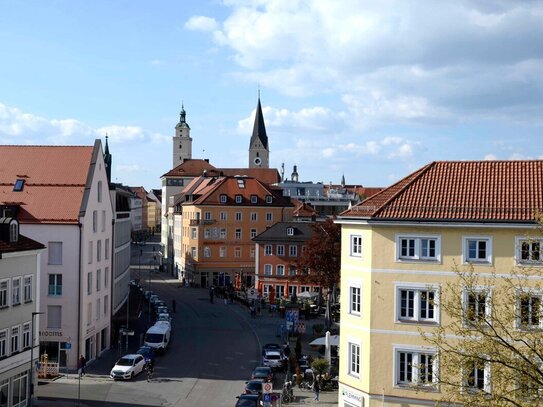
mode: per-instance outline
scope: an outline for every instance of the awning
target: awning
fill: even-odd
[[[325,346],[326,342],[326,337],[324,336],[316,339],[309,343],[310,346]],[[330,335],[330,342],[329,342],[331,346],[339,346],[340,339],[340,335]]]

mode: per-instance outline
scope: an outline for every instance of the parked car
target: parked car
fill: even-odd
[[[266,351],[270,351],[272,350],[277,351],[282,353],[283,351],[283,347],[280,345],[276,343],[267,343],[269,344],[265,344],[262,349],[262,356],[264,356],[266,352]]]
[[[145,359],[143,355],[139,354],[127,354],[120,358],[115,364],[112,369],[110,373],[110,377],[114,379],[119,379],[130,380],[143,371],[145,364]]]
[[[167,307],[165,301],[159,299],[155,301],[154,301],[153,305],[156,310],[159,307]]]
[[[273,382],[274,378],[273,370],[269,367],[259,366],[261,367],[256,367],[253,371],[251,377],[251,379],[260,379],[266,382]]]
[[[262,401],[259,395],[255,394],[241,394],[240,396],[236,396],[238,400],[235,406],[236,407],[258,407],[263,405]]]
[[[262,390],[263,380],[261,379],[255,379],[244,382],[246,383],[245,390],[245,394],[262,394]]]
[[[169,309],[165,306],[159,306],[155,307],[155,313],[156,315],[163,314],[169,314]]]
[[[154,294],[152,293],[154,292],[150,291],[147,290],[143,292],[145,300],[149,301],[151,296]]]
[[[263,366],[269,367],[273,369],[274,370],[281,370],[284,366],[284,357],[281,352],[273,350],[267,350],[262,358],[262,362]]]
[[[156,322],[160,322],[162,321],[167,322],[171,324],[172,318],[169,313],[161,313],[157,315]]]
[[[150,301],[151,305],[153,305],[158,301],[160,301],[160,299],[158,295],[154,294],[152,294],[149,299],[149,303]]]
[[[138,354],[139,354],[143,355],[146,363],[152,359],[156,358],[155,357],[155,353],[154,349],[149,346],[143,345],[135,352]]]
[[[158,322],[147,330],[144,340],[144,344],[155,349],[155,352],[159,354],[164,352],[167,348],[169,344],[170,340],[171,328],[170,324],[163,321],[162,322]]]

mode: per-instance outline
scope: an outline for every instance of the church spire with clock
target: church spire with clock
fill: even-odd
[[[182,108],[180,112],[180,118],[179,122],[175,127],[175,135],[173,138],[173,168],[174,168],[183,163],[183,162],[192,158],[192,139],[190,136],[190,127],[186,121],[186,112],[182,103]]]
[[[261,107],[260,96],[259,95],[254,124],[253,131],[250,141],[249,152],[249,168],[269,168],[269,152],[268,139]]]

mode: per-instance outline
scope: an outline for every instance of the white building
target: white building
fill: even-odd
[[[21,233],[43,244],[48,248],[41,257],[40,274],[40,311],[44,312],[39,324],[40,353],[47,353],[50,361],[58,362],[62,368],[76,369],[80,353],[91,361],[109,346],[111,306],[112,210],[101,142],[97,139],[94,146],[0,146],[0,160],[3,164],[3,170],[0,174],[0,192],[3,200],[18,204],[17,218],[20,223]]]
[[[39,293],[36,289],[38,278],[39,261],[40,253],[44,246],[19,234],[19,225],[16,219],[4,216],[13,214],[15,207],[0,201],[0,403],[1,407],[20,406],[26,406],[31,395],[31,384],[36,384],[36,376],[30,377],[29,373],[31,369],[38,357],[37,336],[32,334],[33,321],[34,317],[34,331],[37,326],[38,316],[34,313],[38,310],[39,298]],[[33,338],[35,349],[31,350]]]

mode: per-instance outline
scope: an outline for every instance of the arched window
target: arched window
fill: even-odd
[[[10,243],[14,243],[18,241],[18,222],[14,220],[10,223]]]

